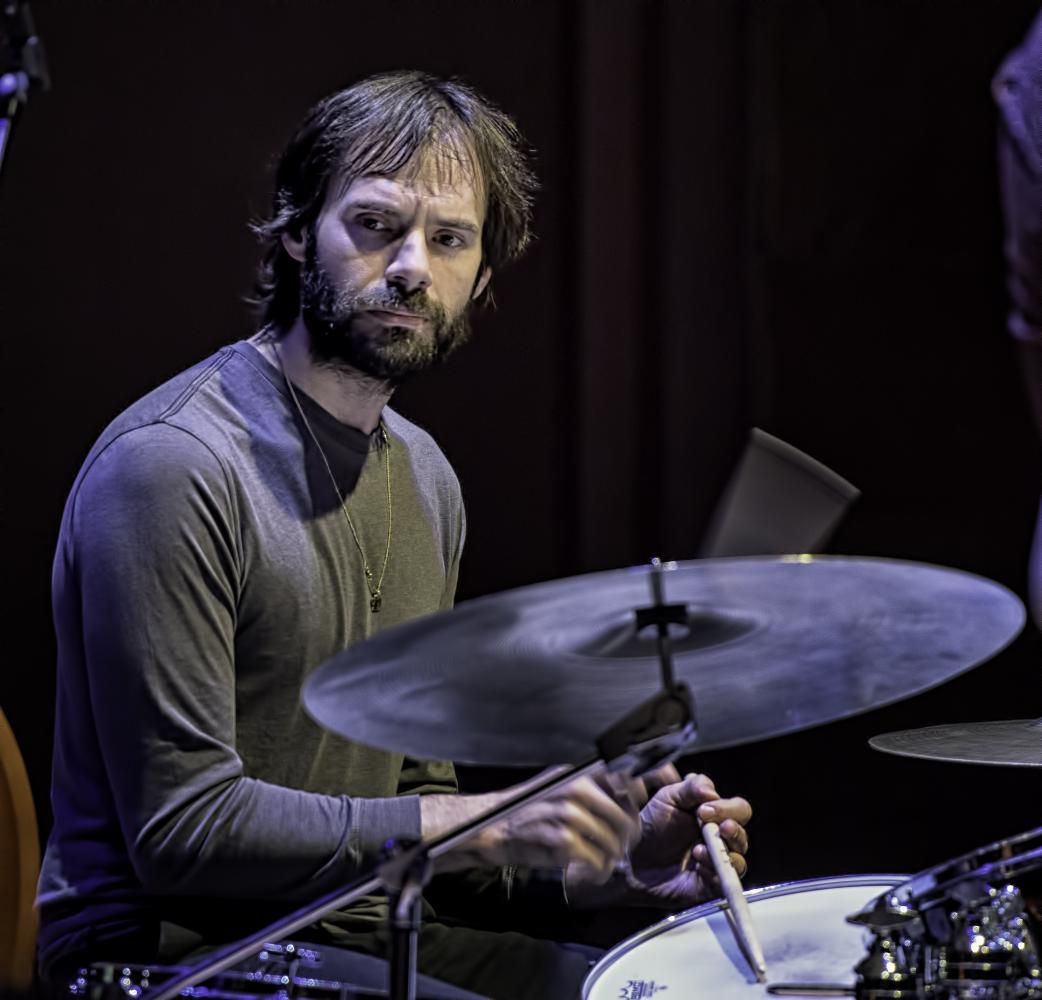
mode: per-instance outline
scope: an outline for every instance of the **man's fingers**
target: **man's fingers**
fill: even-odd
[[[558,837],[555,850],[550,861],[550,866],[567,867],[572,864],[576,863],[598,874],[601,879],[606,878],[614,868],[617,858],[616,852],[602,840],[590,838],[573,828],[558,828]]]
[[[632,837],[634,822],[625,810],[598,790],[592,791],[583,790],[561,804],[561,822],[578,835],[590,842],[613,863],[624,854]]]
[[[692,849],[688,867],[697,867],[701,877],[715,885],[719,884],[715,868],[708,850],[704,844],[699,844]],[[731,863],[739,877],[744,877],[748,870],[748,863],[744,855],[730,850],[728,856]]]
[[[600,871],[610,871],[626,851],[639,832],[639,818],[633,809],[621,804],[594,781],[582,779],[518,814],[507,835],[521,841],[542,842],[553,855],[552,864],[565,865],[572,861],[581,862]]]
[[[674,764],[670,762],[644,775],[642,779],[647,792],[648,797],[653,796],[660,788],[679,783],[681,779],[680,774]]]
[[[716,800],[720,798],[711,779],[707,776],[702,774],[688,773],[679,781],[668,785],[659,791],[659,796],[666,796],[673,805],[681,809],[694,812],[700,804]]]
[[[538,803],[505,821],[504,839],[508,863],[548,867],[565,866],[575,861],[598,871],[610,870],[625,850],[625,845],[609,826],[573,801],[558,802],[546,801]]]
[[[721,837],[730,850],[742,854],[747,853],[749,845],[748,833],[745,828],[731,820],[727,820],[720,827]]]
[[[597,782],[581,781],[568,788],[569,796],[612,829],[625,849],[635,842],[640,832],[639,809],[635,808],[632,796],[633,791],[629,784],[624,784],[606,791]]]
[[[649,795],[644,783],[641,779],[634,778],[626,774],[605,772],[593,779],[600,788],[626,811],[637,814],[647,801]]]
[[[751,820],[752,814],[752,808],[748,801],[740,797],[735,797],[724,799],[718,797],[712,801],[705,801],[697,807],[697,816],[703,822],[716,822],[723,828],[729,820],[743,826]]]

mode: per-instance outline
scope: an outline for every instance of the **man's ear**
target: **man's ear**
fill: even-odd
[[[293,234],[287,231],[280,233],[280,240],[287,253],[294,259],[299,262],[304,262],[305,258],[306,243],[304,239]]]
[[[492,277],[492,269],[486,266],[480,274],[476,282],[471,296],[472,300],[477,300],[484,291]]]

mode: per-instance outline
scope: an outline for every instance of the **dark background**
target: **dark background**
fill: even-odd
[[[48,575],[63,501],[91,441],[117,412],[149,388],[253,328],[245,305],[257,252],[246,222],[266,210],[273,160],[306,107],[329,90],[373,71],[410,66],[467,79],[514,114],[539,155],[538,239],[525,259],[495,280],[498,310],[478,317],[476,342],[448,366],[400,392],[397,407],[434,432],[459,473],[468,503],[469,531],[461,598],[582,572],[695,554],[714,505],[753,424],[784,438],[831,466],[864,491],[829,550],[939,563],[991,577],[1024,596],[1027,553],[1042,477],[1013,342],[1007,337],[990,77],[1038,10],[1035,0],[845,0],[466,0],[414,2],[38,0],[32,8],[51,63],[54,91],[33,99],[11,143],[0,187],[0,287],[5,409],[7,648],[0,701],[23,748],[45,832],[54,687]],[[874,733],[929,724],[1042,715],[1042,637],[1030,630],[989,663],[930,693],[846,722],[688,761],[755,803],[750,881],[755,885],[832,873],[912,871],[1042,823],[1042,785],[1035,771],[914,762],[872,752],[864,741]],[[463,780],[476,789],[502,776],[466,770]]]

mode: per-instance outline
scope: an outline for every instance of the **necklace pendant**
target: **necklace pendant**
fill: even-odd
[[[382,599],[380,594],[371,595],[370,608],[373,613],[379,612],[381,607]]]

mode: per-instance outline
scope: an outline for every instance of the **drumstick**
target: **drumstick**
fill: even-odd
[[[706,822],[702,827],[703,838],[717,874],[733,920],[732,927],[738,944],[754,968],[758,982],[766,983],[766,965],[763,953],[753,925],[749,907],[738,875],[730,860],[727,848],[720,835],[718,823]]]

